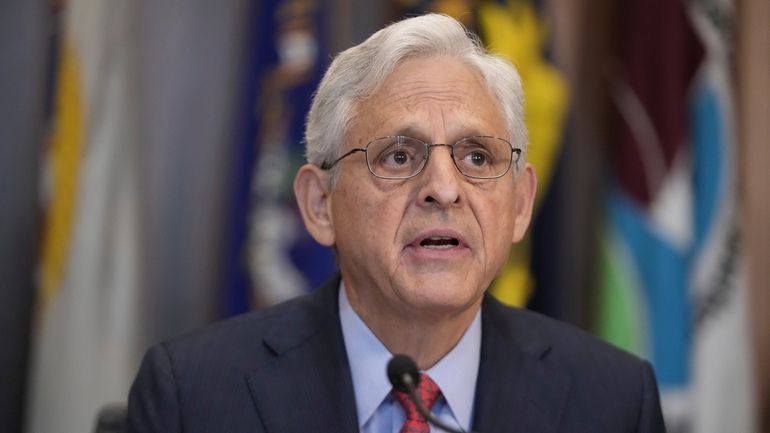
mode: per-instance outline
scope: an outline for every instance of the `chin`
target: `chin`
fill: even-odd
[[[404,293],[404,297],[408,304],[416,310],[424,312],[429,312],[447,314],[456,314],[473,307],[483,294],[483,290],[466,286],[456,286],[452,284],[447,284],[445,279],[431,281],[428,283],[418,283],[411,285],[412,289]]]

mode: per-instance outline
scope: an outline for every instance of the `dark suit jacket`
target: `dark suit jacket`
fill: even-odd
[[[339,321],[337,292],[339,283],[338,276],[313,294],[267,309],[248,314],[220,323],[195,334],[152,347],[146,355],[130,393],[128,411],[129,432],[246,433],[356,432],[358,424],[350,372]],[[474,430],[481,433],[504,432],[540,433],[571,432],[664,432],[656,383],[649,364],[595,339],[582,331],[531,312],[508,308],[486,295],[482,308],[482,348],[474,415]]]

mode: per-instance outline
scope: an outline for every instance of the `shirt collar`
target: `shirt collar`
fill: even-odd
[[[476,385],[480,359],[481,339],[481,310],[480,308],[459,343],[437,363],[426,372],[438,385],[450,409],[461,426],[470,426],[472,416]]]
[[[352,377],[359,424],[359,428],[364,425],[390,393],[392,387],[387,378],[386,367],[392,355],[352,308],[345,292],[344,282],[340,282],[339,307],[341,326]],[[480,358],[481,336],[481,313],[480,308],[471,324],[455,347],[436,364],[426,372],[438,385],[452,413],[460,424],[469,426],[471,420]]]

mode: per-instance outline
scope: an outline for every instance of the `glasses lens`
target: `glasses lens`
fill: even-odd
[[[493,178],[502,176],[507,172],[511,164],[512,156],[512,147],[508,142],[500,138],[479,136],[465,138],[457,142],[454,146],[454,156],[457,166],[461,172],[467,176],[477,178]]]
[[[393,136],[391,137],[385,137],[374,140],[367,145],[367,162],[372,173],[378,177],[395,179],[411,177],[420,171],[426,159],[426,146],[423,142],[409,137],[399,136]]]

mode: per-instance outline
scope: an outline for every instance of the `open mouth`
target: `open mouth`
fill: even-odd
[[[430,237],[422,240],[419,244],[421,247],[435,249],[447,249],[459,246],[461,244],[457,238],[449,237]]]

